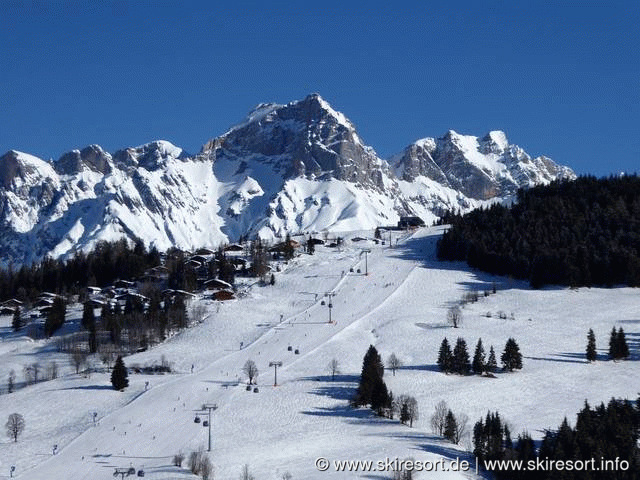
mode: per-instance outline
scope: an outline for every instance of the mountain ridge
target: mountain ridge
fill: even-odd
[[[575,178],[573,171],[543,156],[532,158],[520,147],[509,144],[504,132],[493,131],[480,138],[449,131],[443,137],[420,139],[385,161],[360,138],[353,123],[316,93],[287,104],[259,104],[240,122],[221,135],[205,142],[199,153],[192,155],[164,139],[122,149],[110,154],[97,144],[65,153],[55,162],[48,162],[28,154],[13,150],[0,157],[0,263],[26,264],[47,256],[62,258],[80,250],[91,250],[99,241],[127,238],[164,250],[173,246],[186,249],[216,245],[248,234],[274,240],[288,232],[358,230],[396,223],[400,215],[419,215],[428,223],[449,209],[464,210],[512,197],[516,190],[560,178]]]

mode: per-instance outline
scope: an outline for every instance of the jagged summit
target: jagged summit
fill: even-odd
[[[48,255],[58,258],[93,248],[99,241],[126,238],[165,250],[173,246],[185,249],[216,245],[248,233],[272,240],[289,232],[362,230],[396,223],[401,215],[420,215],[428,224],[448,209],[464,210],[510,197],[518,189],[558,178],[574,178],[573,172],[544,156],[532,158],[522,149],[509,143],[503,131],[492,131],[480,138],[451,131],[439,138],[426,137],[413,143],[387,162],[361,140],[353,124],[315,92],[302,99],[285,104],[263,103],[254,107],[243,121],[204,144],[199,154],[192,156],[165,139],[108,153],[97,144],[65,153],[55,162],[47,162],[28,154],[10,150],[0,158],[0,263],[26,264]]]
[[[467,197],[482,200],[513,195],[520,188],[542,183],[547,183],[556,178],[575,178],[573,171],[566,167],[562,167],[546,157],[531,158],[525,151],[516,145],[509,144],[506,135],[503,131],[492,131],[481,137],[460,134],[451,129],[439,138],[427,138],[416,141],[391,160],[397,175],[407,181],[413,181],[421,175],[461,192]]]

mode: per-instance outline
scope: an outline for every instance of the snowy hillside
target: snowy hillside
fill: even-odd
[[[449,132],[444,138],[420,140],[392,159],[391,166],[360,138],[353,124],[316,93],[286,105],[260,104],[244,120],[221,136],[206,142],[198,155],[191,155],[163,140],[109,154],[96,145],[66,153],[52,164],[22,152],[11,151],[0,157],[0,265],[29,263],[45,256],[65,257],[79,250],[91,250],[98,241],[128,238],[162,250],[175,246],[187,250],[202,246],[213,247],[246,234],[260,234],[265,240],[284,236],[287,232],[355,230],[396,223],[401,215],[418,215],[430,223],[447,209],[465,210],[511,197],[518,188],[574,176],[572,171],[544,157],[532,159],[521,148],[508,144],[503,132],[492,132],[482,139]]]
[[[177,373],[163,376],[130,375],[131,385],[124,393],[111,390],[108,373],[95,373],[89,378],[74,374],[68,360],[47,341],[34,341],[10,332],[10,317],[0,317],[0,378],[6,379],[11,368],[19,372],[26,363],[58,361],[62,377],[0,396],[0,419],[18,411],[25,416],[26,428],[18,443],[0,439],[0,478],[8,478],[9,466],[16,465],[15,479],[111,479],[115,467],[136,467],[152,480],[196,479],[185,470],[172,466],[172,457],[179,451],[187,453],[207,445],[207,429],[194,422],[195,411],[204,403],[218,404],[212,418],[213,446],[210,457],[216,469],[214,478],[237,478],[246,463],[257,479],[279,479],[288,470],[295,479],[349,478],[390,478],[391,472],[318,472],[314,462],[318,456],[333,460],[379,460],[411,457],[421,461],[459,458],[472,460],[465,448],[470,444],[454,445],[433,434],[428,421],[436,403],[444,399],[454,412],[468,415],[473,423],[492,409],[508,421],[514,435],[525,429],[539,440],[545,428],[555,428],[566,415],[571,423],[586,398],[592,405],[613,397],[636,398],[639,351],[634,341],[629,362],[605,361],[606,340],[612,327],[623,326],[629,338],[638,339],[637,293],[633,288],[531,290],[521,283],[469,270],[464,264],[436,262],[434,245],[442,229],[430,228],[400,238],[397,247],[348,242],[341,251],[319,246],[314,256],[299,255],[277,276],[275,286],[253,285],[238,300],[220,303],[200,297],[208,312],[204,322],[183,332],[151,350],[125,358],[126,365],[156,363],[164,355]],[[347,401],[355,391],[364,353],[372,343],[385,359],[394,352],[404,363],[394,376],[387,370],[383,378],[395,395],[406,393],[417,397],[421,416],[414,428],[374,416],[369,409],[350,409]],[[451,341],[463,336],[471,348],[480,336],[500,354],[508,337],[516,337],[524,357],[522,371],[496,374],[496,378],[445,375],[436,368],[437,349],[445,335]],[[462,328],[454,329],[446,324],[447,307],[470,291],[490,289],[494,281],[498,292],[464,308]],[[587,329],[594,328],[598,341],[599,362],[588,364],[583,355]],[[248,358],[259,366],[258,393],[247,391],[242,367]],[[421,473],[416,478],[478,478],[473,472]],[[327,291],[335,292],[332,324],[328,323],[328,308],[322,302]],[[340,374],[332,381],[327,366],[334,357],[340,363]],[[270,361],[282,361],[276,388]],[[367,277],[364,273],[363,247],[370,248]],[[52,455],[52,445],[58,444],[58,454]],[[70,317],[79,319],[78,307]]]

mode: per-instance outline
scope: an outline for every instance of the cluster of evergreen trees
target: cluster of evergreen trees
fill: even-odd
[[[149,301],[147,307],[136,297],[128,297],[123,310],[118,303],[113,305],[108,302],[103,305],[100,316],[101,329],[109,332],[109,338],[112,344],[121,345],[122,333],[126,332],[129,345],[135,345],[135,348],[146,348],[150,345],[164,340],[169,330],[178,330],[187,327],[189,320],[185,303],[183,297],[179,295],[161,300],[160,293],[157,289],[149,291]],[[89,333],[89,352],[94,353],[98,347],[95,343],[96,322],[91,305],[87,303],[84,308],[82,320],[82,325]]]
[[[470,361],[466,342],[462,337],[457,339],[456,344],[452,350],[446,336],[442,342],[439,350],[437,363],[441,371],[448,373],[453,373],[461,375],[465,375],[472,373],[480,375],[493,373],[497,371],[497,365],[495,352],[492,344],[490,347],[489,356],[487,359],[482,341],[480,338],[476,345],[473,360]],[[516,342],[513,338],[509,338],[505,346],[504,351],[501,356],[502,365],[504,370],[511,371],[522,368],[522,355]]]
[[[617,330],[613,327],[610,335],[608,356],[612,360],[619,360],[628,358],[630,354],[629,348],[626,339],[625,331],[620,326]],[[596,339],[593,329],[590,329],[587,336],[586,359],[590,362],[597,360]]]
[[[116,242],[100,242],[92,253],[87,254],[80,252],[67,261],[48,259],[15,270],[10,266],[5,269],[0,269],[0,300],[15,298],[23,301],[36,299],[41,292],[46,291],[62,294],[79,294],[88,286],[106,286],[118,279],[134,278],[143,274],[147,269],[160,264],[160,253],[155,249],[147,251],[141,241],[130,247],[124,239]]]
[[[576,425],[573,429],[565,418],[558,430],[546,432],[538,451],[530,436],[526,433],[521,434],[514,443],[508,428],[497,413],[488,413],[486,419],[476,422],[473,432],[474,453],[482,466],[485,460],[519,460],[526,462],[539,460],[544,465],[551,465],[570,461],[575,468],[554,468],[533,470],[519,469],[494,472],[496,478],[514,480],[606,480],[610,479],[623,480],[637,480],[640,476],[640,450],[638,446],[640,427],[640,399],[634,404],[627,400],[612,399],[608,404],[592,408],[585,402],[584,408],[578,413]]]
[[[625,359],[629,357],[629,349],[626,341],[626,337],[624,331],[621,326],[616,332],[615,326],[611,333],[609,345],[609,357],[614,360]]]
[[[473,211],[463,216],[450,214],[445,215],[440,222],[453,225],[443,236],[438,245],[438,255],[441,260],[466,260],[470,266],[493,273],[529,280],[535,288],[548,284],[578,286],[626,284],[632,286],[640,286],[640,178],[634,175],[612,178],[581,177],[574,181],[557,181],[547,185],[519,191],[516,203],[509,207],[498,205]]]

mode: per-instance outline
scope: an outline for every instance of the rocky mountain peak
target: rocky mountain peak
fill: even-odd
[[[114,163],[118,164],[119,166],[136,168],[141,167],[149,171],[154,171],[163,167],[168,159],[181,159],[188,158],[188,155],[180,148],[165,140],[158,140],[136,147],[131,147],[117,151],[113,156]]]
[[[71,175],[84,170],[89,170],[101,173],[107,173],[111,171],[111,166],[110,164],[111,156],[98,145],[93,144],[86,147],[81,150],[73,150],[62,155],[54,165],[57,172],[61,174]]]

